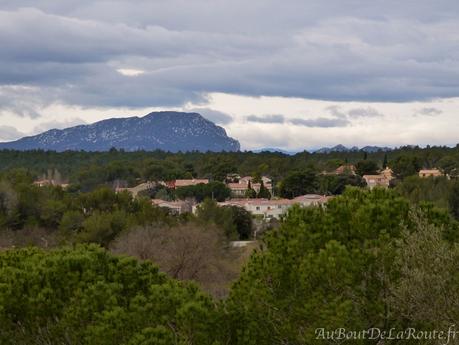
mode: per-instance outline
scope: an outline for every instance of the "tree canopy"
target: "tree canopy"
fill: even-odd
[[[132,258],[114,256],[103,250],[93,246],[47,251],[36,249],[27,249],[7,251],[0,254],[0,321],[0,339],[2,344],[107,344],[215,344],[215,322],[217,318],[216,310],[210,298],[203,294],[193,285],[177,282],[168,278],[149,262],[140,262]]]
[[[369,191],[350,189],[341,196],[331,200],[325,208],[293,208],[278,230],[272,231],[265,236],[266,248],[254,254],[231,292],[228,307],[232,333],[231,337],[234,344],[317,344],[315,329],[322,328],[332,330],[337,328],[356,329],[402,327],[405,321],[402,314],[391,314],[391,288],[396,285],[400,276],[400,267],[396,266],[397,248],[405,231],[417,232],[417,221],[409,202],[392,191],[380,190]],[[436,213],[421,212],[420,216],[433,226],[443,226],[457,233],[457,223]],[[446,238],[450,235],[442,234],[440,238]],[[448,241],[441,239],[448,248]]]

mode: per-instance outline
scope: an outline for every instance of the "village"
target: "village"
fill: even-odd
[[[295,197],[291,199],[277,197],[275,193],[275,187],[270,177],[262,176],[258,179],[251,176],[247,176],[241,177],[237,174],[233,173],[228,175],[225,181],[226,186],[231,192],[230,198],[216,203],[220,206],[237,206],[243,208],[254,216],[266,219],[281,219],[294,204],[303,207],[325,205],[334,195],[307,194]],[[131,188],[116,187],[115,191],[119,193],[125,191],[131,193],[135,198],[143,192],[154,188],[159,185],[175,190],[179,188],[208,184],[211,180],[204,178],[194,178],[192,179],[178,179],[170,181],[160,181],[156,182],[148,181]],[[191,212],[194,215],[201,204],[190,198],[183,200],[166,200],[152,197],[151,202],[155,206],[168,209],[172,213],[178,215]],[[395,178],[392,169],[387,167],[374,175],[363,175],[362,177],[366,184],[366,188],[389,188],[391,181]],[[334,172],[323,172],[322,174],[344,175],[342,174],[356,175],[356,169],[354,165],[350,164],[340,165]],[[433,169],[421,169],[418,174],[420,178],[438,177],[445,176],[440,169],[435,168]],[[268,192],[268,197],[256,197],[264,187]]]
[[[263,219],[281,219],[294,204],[303,207],[325,205],[334,195],[308,194],[297,196],[290,199],[277,197],[272,179],[266,176],[257,177],[247,176],[241,177],[238,173],[227,174],[224,182],[230,193],[230,197],[225,200],[216,202],[218,206],[235,206],[243,208],[255,217],[259,217]],[[133,187],[120,187],[119,181],[115,184],[114,189],[116,193],[127,192],[136,198],[159,186],[171,190],[201,185],[208,185],[211,181],[207,178],[193,178],[191,179],[179,179],[167,181],[149,181],[143,182]],[[170,213],[178,215],[189,213],[195,214],[200,206],[199,202],[192,198],[169,200],[152,197],[151,201],[152,205],[163,208],[168,209]],[[395,177],[391,168],[387,167],[380,170],[378,174],[370,174],[361,176],[365,183],[367,188],[389,188]],[[59,173],[54,171],[33,183],[38,186],[59,186],[64,189],[69,188],[69,183],[63,181]],[[355,164],[344,164],[331,172],[322,171],[321,175],[344,175],[357,176]],[[421,169],[417,175],[421,178],[450,177],[437,168],[431,169]],[[260,190],[265,190],[264,197],[260,197]]]

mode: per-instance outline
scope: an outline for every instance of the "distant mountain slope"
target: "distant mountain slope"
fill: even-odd
[[[37,135],[23,138],[12,142],[0,143],[0,149],[13,149],[22,150],[39,149],[61,151],[69,150],[106,151],[113,147],[127,151],[159,149],[172,152],[183,151],[237,151],[241,148],[238,141],[227,136],[226,131],[222,128],[207,120],[197,113],[169,112],[152,112],[144,117],[113,118],[86,125],[81,125],[60,130],[53,129]]]
[[[391,151],[392,149],[388,147],[368,146],[366,146],[360,149],[358,147],[354,146],[350,148],[344,146],[340,144],[333,147],[327,147],[321,148],[313,152],[318,153],[322,153],[343,152],[348,152],[361,151],[369,153],[372,153],[380,151]]]
[[[356,147],[348,148],[340,144],[333,147],[327,147],[321,148],[313,152],[319,153],[323,153],[340,152],[345,152],[358,151],[358,147]]]
[[[277,153],[281,153],[287,155],[293,155],[297,153],[297,151],[291,151],[285,150],[278,148],[274,148],[266,147],[268,148],[263,148],[251,150],[252,152],[257,153],[266,152]]]

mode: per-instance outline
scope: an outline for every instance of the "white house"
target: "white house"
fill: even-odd
[[[173,188],[177,188],[190,186],[194,186],[200,184],[208,184],[210,180],[206,179],[178,179],[173,182]]]
[[[169,201],[158,199],[152,199],[151,202],[154,205],[158,207],[165,208],[169,209],[171,213],[176,214],[180,214],[193,211],[190,203],[186,201]]]
[[[304,195],[291,200],[287,199],[231,199],[227,201],[218,203],[219,206],[235,206],[242,207],[253,215],[261,216],[264,218],[274,218],[278,219],[287,212],[289,208],[296,204],[304,207],[321,205],[327,202],[331,198],[326,196],[311,194],[307,195]],[[193,206],[193,212],[195,212],[197,208]]]
[[[377,175],[363,175],[362,178],[366,181],[367,185],[370,189],[372,189],[376,187],[381,187],[385,188],[389,187],[390,180],[383,175],[384,174],[381,174]]]
[[[432,168],[434,169],[423,169],[419,171],[419,177],[423,178],[434,177],[440,177],[445,175],[438,169],[436,168]]]
[[[119,193],[120,192],[126,191],[132,194],[133,197],[137,197],[137,196],[140,192],[145,191],[152,189],[156,187],[156,184],[157,183],[148,181],[131,188],[115,188],[115,192]]]

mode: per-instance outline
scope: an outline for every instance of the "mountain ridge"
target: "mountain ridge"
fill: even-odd
[[[198,113],[190,113],[170,111],[151,112],[143,117],[134,116],[130,117],[105,119],[88,125],[79,125],[62,129],[52,129],[36,135],[24,137],[14,141],[0,143],[0,149],[10,149],[23,150],[40,149],[58,151],[74,150],[95,151],[107,151],[113,148],[129,151],[146,150],[154,150],[158,149],[172,152],[185,151],[212,151],[216,152],[223,151],[240,151],[240,145],[238,141],[228,136],[225,129],[204,118]]]

